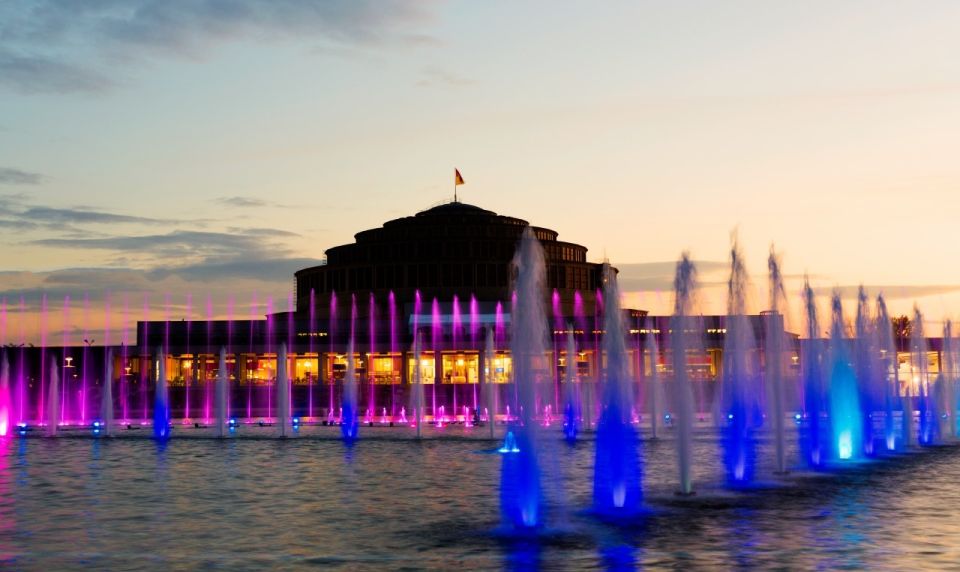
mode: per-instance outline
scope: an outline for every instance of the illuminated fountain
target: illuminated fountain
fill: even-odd
[[[845,336],[842,306],[839,292],[835,292],[831,301],[832,310],[829,367],[829,412],[832,441],[830,445],[831,459],[845,461],[857,459],[863,452],[863,435],[862,412],[860,404],[856,375],[849,358],[848,341]]]
[[[485,352],[485,361],[484,392],[486,405],[488,430],[490,439],[495,439],[495,431],[497,404],[497,388],[492,379],[492,375],[494,371],[495,350],[494,333],[493,329],[487,329],[486,335]]]
[[[358,387],[355,362],[353,337],[351,335],[347,350],[347,366],[343,382],[343,396],[341,404],[341,415],[340,424],[342,437],[345,443],[349,444],[356,440],[358,436],[359,419],[358,408]]]
[[[815,294],[806,278],[802,297],[806,316],[806,345],[802,353],[803,360],[802,365],[804,405],[799,434],[801,451],[807,467],[813,469],[825,469],[828,458],[829,444],[828,403],[823,364],[824,355],[817,312]]]
[[[675,297],[674,313],[671,323],[672,334],[671,339],[674,376],[672,401],[676,419],[677,435],[676,442],[679,478],[679,495],[693,495],[692,464],[692,440],[694,409],[693,396],[687,370],[687,350],[692,345],[690,338],[694,323],[691,315],[693,307],[693,297],[697,286],[696,279],[696,269],[690,258],[688,253],[684,252],[677,264],[674,283]]]
[[[911,345],[912,361],[914,369],[914,377],[911,384],[916,390],[918,421],[918,437],[917,441],[920,445],[927,446],[939,444],[941,440],[940,428],[941,424],[938,397],[942,386],[936,381],[931,381],[927,354],[928,350],[924,331],[923,316],[915,305],[912,326]]]
[[[226,427],[228,416],[228,406],[227,402],[228,382],[226,352],[226,348],[222,347],[220,351],[215,393],[215,412],[216,436],[221,438],[225,436]]]
[[[290,379],[287,372],[288,368],[288,355],[286,343],[281,343],[278,359],[277,376],[276,378],[277,386],[276,422],[279,427],[279,435],[282,439],[288,436],[288,425],[290,425]]]
[[[660,437],[661,416],[664,409],[663,404],[664,398],[662,384],[658,368],[659,345],[653,332],[654,326],[648,323],[646,328],[647,332],[644,339],[645,353],[650,356],[650,372],[645,377],[645,401],[648,405],[648,410],[650,418],[650,438],[655,439]],[[644,367],[642,360],[640,367]]]
[[[953,335],[953,323],[948,319],[944,324],[943,343],[943,364],[942,370],[944,389],[944,410],[946,414],[944,434],[952,440],[956,439],[958,434],[957,415],[958,407],[957,402],[958,390],[957,392],[958,377],[957,373],[958,359],[956,341]]]
[[[421,368],[421,336],[418,330],[414,335],[414,343],[413,348],[414,358],[414,362],[412,386],[411,407],[414,413],[414,421],[416,429],[416,435],[418,439],[422,437],[422,427],[424,420],[424,410],[425,402]]]
[[[755,334],[746,312],[748,278],[739,246],[735,241],[731,250],[731,273],[728,285],[728,307],[726,319],[726,335],[724,341],[724,354],[720,384],[719,415],[717,421],[720,427],[723,464],[728,485],[735,487],[748,486],[754,479],[757,441],[754,432],[762,424],[760,395],[761,388],[754,344]]]
[[[881,294],[876,300],[877,316],[876,329],[878,336],[880,359],[880,373],[883,384],[883,394],[884,416],[883,433],[885,446],[888,451],[896,451],[898,439],[896,428],[894,410],[899,407],[899,365],[897,361],[897,349],[894,341],[891,321],[887,309],[885,300]]]
[[[60,378],[59,369],[55,357],[51,357],[50,377],[48,383],[47,414],[46,420],[47,424],[46,432],[47,436],[53,437],[57,435],[61,419],[60,394]]]
[[[604,293],[605,305],[603,349],[606,355],[607,365],[603,388],[601,415],[597,427],[594,472],[593,507],[598,514],[620,518],[634,516],[640,511],[642,500],[642,465],[636,428],[632,424],[633,387],[629,376],[625,338],[616,275],[606,263],[604,269]]]
[[[544,307],[545,261],[542,247],[528,226],[524,231],[514,262],[516,269],[516,299],[513,305],[511,346],[513,361],[513,369],[518,406],[516,419],[509,423],[504,443],[513,442],[508,452],[502,453],[500,496],[500,505],[505,524],[519,531],[530,531],[543,525],[544,521],[537,438],[537,424],[534,417],[537,403],[537,378],[544,366],[547,337],[547,324]]]
[[[156,440],[167,440],[170,436],[170,405],[168,391],[165,352],[164,348],[159,348],[157,352],[157,377],[155,391],[153,422],[153,433]]]
[[[564,384],[563,427],[564,436],[569,444],[576,441],[579,429],[580,417],[579,396],[576,369],[576,348],[573,327],[571,326],[567,334],[566,353],[566,363]]]
[[[854,350],[858,392],[861,410],[861,418],[863,441],[863,454],[869,457],[875,456],[880,448],[876,446],[874,435],[874,415],[882,409],[881,376],[879,346],[875,320],[870,317],[868,298],[864,287],[860,286],[858,292],[858,303],[855,323]]]
[[[103,386],[101,398],[101,404],[99,425],[98,430],[106,437],[112,436],[114,420],[114,406],[112,386],[113,372],[113,351],[109,350],[105,362],[105,366]]]
[[[785,448],[785,420],[783,363],[782,350],[785,334],[783,313],[786,309],[786,294],[780,269],[780,262],[772,248],[768,260],[771,311],[767,317],[766,331],[765,364],[767,395],[767,417],[772,420],[775,443],[776,469],[779,474],[787,471]]]
[[[6,352],[3,352],[2,359],[0,363],[0,437],[7,436],[11,426],[12,406],[10,384],[10,366],[7,357]]]

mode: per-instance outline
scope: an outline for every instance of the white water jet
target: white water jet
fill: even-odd
[[[646,398],[649,403],[649,413],[651,417],[651,438],[655,439],[659,438],[660,419],[663,409],[663,390],[659,372],[657,366],[659,355],[659,347],[654,330],[653,322],[648,322],[644,343],[647,353],[650,357],[650,374],[646,378]],[[644,367],[642,361],[640,367]]]
[[[12,406],[10,386],[10,370],[6,352],[4,350],[0,364],[0,437],[4,437],[9,434],[12,411]]]
[[[485,395],[490,439],[495,439],[495,431],[497,404],[497,386],[493,383],[492,376],[494,372],[495,348],[494,334],[493,330],[488,328],[486,333],[485,348]]]
[[[288,353],[286,343],[281,343],[280,350],[278,355],[277,372],[277,388],[276,421],[279,427],[279,436],[283,438],[288,436],[288,427],[290,423],[290,381],[288,373]]]
[[[892,451],[896,449],[896,442],[897,438],[895,428],[894,410],[900,397],[899,382],[899,366],[897,356],[897,349],[894,341],[892,327],[883,295],[879,295],[876,300],[877,316],[875,329],[878,334],[878,338],[880,358],[880,369],[882,373],[884,406],[884,439],[887,450]]]
[[[785,322],[783,314],[786,308],[786,295],[780,268],[780,262],[771,246],[768,262],[769,271],[771,312],[767,317],[765,361],[768,392],[768,417],[772,418],[775,439],[776,469],[779,474],[787,472],[785,452],[785,426],[784,389],[782,348],[785,334]]]
[[[226,434],[227,414],[227,395],[228,379],[226,357],[226,348],[222,347],[220,352],[218,370],[215,389],[215,420],[217,428],[216,435],[222,439]]]
[[[566,344],[566,366],[563,387],[563,408],[562,415],[564,422],[564,429],[568,440],[573,441],[579,429],[581,414],[579,384],[577,376],[577,356],[575,339],[572,324],[568,329]]]
[[[421,356],[422,352],[421,343],[421,333],[417,331],[414,337],[413,351],[414,357],[414,376],[412,382],[412,406],[414,413],[416,432],[416,436],[419,440],[422,436],[423,412],[425,398],[422,380],[421,363]]]
[[[59,389],[60,383],[60,379],[59,368],[55,357],[51,357],[50,378],[48,386],[47,419],[46,435],[52,437],[57,435],[60,421],[60,393]]]
[[[692,439],[694,410],[693,397],[687,370],[687,351],[690,344],[686,331],[692,331],[693,321],[690,317],[696,285],[696,269],[688,253],[684,251],[677,265],[674,283],[675,301],[671,340],[674,376],[674,392],[673,401],[676,414],[677,437],[676,441],[679,476],[679,495],[690,495],[694,493],[692,475]]]
[[[112,389],[113,371],[113,350],[108,350],[106,358],[103,387],[101,399],[101,408],[100,412],[101,430],[103,436],[108,437],[112,435],[112,428],[114,420],[114,406]]]

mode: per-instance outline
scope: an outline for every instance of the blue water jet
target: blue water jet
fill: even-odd
[[[627,356],[619,293],[615,272],[605,263],[604,268],[604,296],[605,304],[603,348],[607,358],[606,378],[604,382],[601,415],[597,426],[593,500],[594,510],[603,516],[628,517],[638,513],[642,503],[642,469],[637,430],[632,424],[631,411],[633,401],[632,388],[628,373]]]
[[[742,254],[735,239],[731,251],[731,272],[728,284],[728,300],[720,392],[719,425],[724,469],[727,485],[736,488],[747,486],[755,479],[756,451],[757,441],[753,431],[762,424],[761,393],[758,366],[755,362],[756,352],[753,346],[755,335],[746,311],[746,301],[748,278]]]
[[[831,448],[831,459],[841,461],[847,461],[859,458],[863,451],[863,427],[862,418],[864,414],[861,408],[856,376],[849,359],[844,331],[842,306],[839,292],[835,292],[832,299],[832,311],[829,406],[832,439]]]
[[[516,292],[512,310],[511,331],[511,345],[518,414],[510,423],[507,434],[515,437],[515,447],[510,447],[511,453],[502,455],[500,494],[501,513],[505,524],[521,534],[526,534],[541,527],[544,523],[543,504],[538,453],[535,413],[537,404],[536,382],[546,354],[547,324],[543,295],[545,283],[545,260],[542,247],[529,226],[524,231],[513,263],[516,273]]]
[[[154,438],[160,441],[170,438],[170,412],[167,381],[165,352],[164,348],[159,348],[157,353],[158,357],[156,369],[156,373],[157,379],[156,384],[153,417],[153,430]]]

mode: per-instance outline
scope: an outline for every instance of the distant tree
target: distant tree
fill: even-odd
[[[904,315],[899,315],[891,319],[891,323],[893,331],[894,338],[899,342],[909,339],[912,333],[912,325],[908,316]]]

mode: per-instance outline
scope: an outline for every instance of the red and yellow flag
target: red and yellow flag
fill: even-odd
[[[455,186],[457,186],[465,184],[464,180],[462,176],[457,168],[455,168]]]

